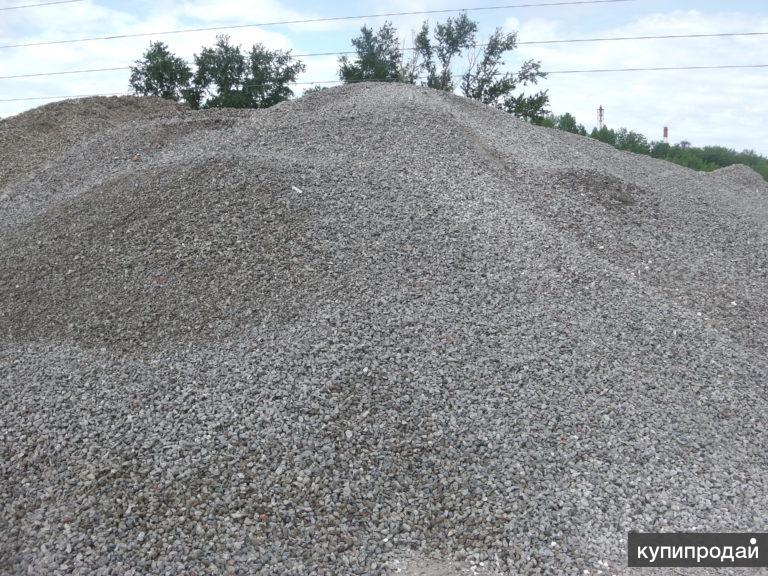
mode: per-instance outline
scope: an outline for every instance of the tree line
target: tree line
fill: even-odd
[[[377,30],[363,25],[359,35],[351,40],[355,53],[354,57],[342,56],[339,60],[338,78],[345,83],[370,81],[397,82],[422,85],[450,92],[460,90],[463,95],[532,121],[544,118],[549,100],[547,90],[525,95],[522,89],[536,84],[545,77],[539,62],[528,60],[515,72],[504,71],[506,58],[517,46],[517,33],[505,33],[500,27],[483,43],[478,42],[478,24],[463,14],[438,23],[432,29],[426,21],[414,37],[410,58],[406,57],[397,31],[388,21]],[[212,47],[204,47],[191,64],[171,52],[164,42],[152,42],[142,58],[131,67],[130,86],[135,94],[150,95],[186,102],[193,108],[264,108],[293,97],[291,85],[305,69],[304,63],[294,58],[290,51],[270,50],[261,44],[254,44],[249,51],[231,43],[229,36],[221,35]],[[460,62],[464,65],[461,74],[454,73]],[[304,92],[323,90],[319,85]]]
[[[228,107],[237,108],[262,108],[272,106],[293,96],[290,85],[305,68],[303,63],[292,58],[289,51],[271,50],[258,43],[245,53],[240,46],[231,44],[228,36],[218,36],[214,47],[204,47],[199,54],[194,54],[194,69],[183,59],[173,54],[164,42],[152,42],[142,58],[132,66],[129,83],[135,94],[150,95],[185,102],[195,109]]]
[[[599,129],[595,128],[589,133],[582,124],[578,123],[575,117],[569,113],[559,115],[547,114],[538,119],[534,120],[536,124],[594,138],[622,150],[666,160],[698,171],[710,171],[735,164],[744,164],[757,172],[768,182],[768,158],[751,150],[737,151],[723,146],[712,146],[696,147],[685,141],[675,144],[659,141],[652,141],[639,133],[626,128],[612,129],[605,126]]]

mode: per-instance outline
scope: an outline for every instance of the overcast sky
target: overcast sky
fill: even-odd
[[[768,154],[768,68],[754,69],[551,75],[541,86],[549,90],[552,110],[556,113],[571,112],[590,129],[596,122],[596,107],[603,105],[607,125],[633,129],[660,140],[663,126],[669,126],[671,141],[689,140],[695,145],[716,144]],[[346,0],[321,3],[305,1],[165,0],[85,0],[77,3],[0,11],[0,45],[187,28],[390,12],[530,3],[535,0]],[[611,4],[516,8],[469,12],[470,17],[480,22],[480,38],[488,36],[497,25],[518,33],[520,41],[596,37],[737,32],[768,32],[768,2],[764,0],[719,1],[709,0],[633,0]],[[660,40],[521,46],[507,61],[512,70],[524,59],[539,59],[546,70],[736,64],[768,64],[768,36],[730,38]],[[201,46],[214,43],[216,32],[192,33],[20,48],[0,48],[0,76],[91,68],[128,66],[141,55],[151,40],[164,40],[176,54],[191,59]],[[234,42],[249,46],[257,42],[296,53],[349,51],[349,41],[363,24],[380,26],[384,17],[335,22],[242,29],[229,32]],[[0,79],[0,99],[123,92],[128,89],[128,70],[109,72],[19,79]],[[337,56],[304,57],[307,69],[301,81],[325,81],[337,79]],[[406,43],[423,19],[443,19],[453,14],[390,17]],[[49,101],[0,102],[0,116],[5,117]],[[51,0],[0,0],[0,8]]]

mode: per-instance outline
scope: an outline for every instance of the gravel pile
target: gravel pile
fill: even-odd
[[[11,574],[398,574],[414,555],[514,574],[624,573],[627,530],[768,531],[768,186],[743,166],[702,174],[566,133],[531,126],[465,99],[411,86],[366,84],[337,88],[263,111],[192,111],[154,100],[91,99],[48,106],[0,123],[0,228],[0,572]]]

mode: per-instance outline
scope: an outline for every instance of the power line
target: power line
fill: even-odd
[[[741,65],[735,64],[733,65],[691,66],[645,67],[601,69],[562,70],[544,71],[545,74],[605,73],[616,72],[671,71],[692,70],[712,70],[735,69],[768,68],[768,64],[751,64]],[[0,102],[6,102],[42,100],[71,99],[98,96],[107,96],[124,95],[124,92],[115,92],[113,93],[102,93],[79,95],[71,95],[28,97],[5,99],[0,99]],[[291,82],[290,85],[307,85],[340,84],[342,80],[325,80],[323,81],[309,81]],[[273,84],[247,84],[246,87],[269,87]],[[424,79],[422,76],[416,79]]]
[[[524,8],[579,5],[587,5],[630,2],[637,0],[562,0],[557,2],[541,3],[523,3],[492,6],[396,12],[349,16],[325,17],[309,19],[276,21],[260,23],[180,29],[162,31],[91,37],[53,41],[0,45],[0,49],[4,49],[94,41],[103,41],[130,38],[166,35],[210,31],[217,31],[270,26],[303,24],[385,17],[437,14],[458,12],[489,11],[516,8]]]
[[[692,39],[722,37],[753,36],[761,36],[768,35],[768,32],[735,32],[731,33],[693,34],[622,37],[601,37],[572,39],[520,41],[517,45],[529,45],[596,42],[615,41],[641,41],[659,39]],[[100,68],[25,74],[4,76],[0,76],[0,80],[37,77],[86,73],[92,73],[123,70],[130,70],[130,66]],[[346,55],[356,54],[356,51],[342,51],[340,52],[327,52],[292,54],[293,58],[301,58],[321,56]],[[414,51],[414,47],[406,47],[404,51]],[[480,44],[476,47],[484,47],[484,44]]]
[[[126,70],[130,69],[129,65],[120,67],[103,68],[89,69],[82,69],[78,70],[62,71],[39,73],[26,74],[6,76],[0,76],[0,80],[37,77],[41,77],[85,73],[90,73],[111,71]]]
[[[576,39],[523,41],[516,43],[519,45],[536,45],[547,44],[570,43],[583,43],[613,41],[629,41],[665,39],[688,39],[743,36],[757,36],[768,35],[768,32],[733,32],[731,33],[715,33],[693,34],[663,35],[634,36],[618,37],[600,37]]]
[[[18,9],[38,7],[42,7],[51,5],[64,4],[74,3],[78,2],[82,2],[84,0],[54,0],[56,1],[42,3],[21,5],[6,7],[0,7],[0,11],[5,11]]]
[[[701,66],[679,66],[659,67],[637,68],[603,69],[577,70],[557,70],[546,72],[546,74],[564,74],[587,73],[625,72],[652,71],[690,70],[734,69],[745,68],[767,68],[768,64],[751,64],[747,65],[723,65]]]
[[[618,68],[610,69],[585,69],[563,70],[542,71],[543,74],[564,74],[587,73],[626,72],[657,71],[682,70],[695,70],[761,68],[768,68],[768,64],[748,64],[744,65],[721,65],[699,66],[685,66],[651,67]],[[303,84],[322,84],[341,83],[341,80],[330,80],[328,81],[315,81],[297,82],[291,83],[296,85]],[[269,86],[267,85],[247,85],[250,86]],[[454,74],[453,78],[462,76]],[[427,79],[424,77],[418,77],[417,79]]]

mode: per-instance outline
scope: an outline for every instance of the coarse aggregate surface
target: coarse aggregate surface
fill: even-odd
[[[768,531],[768,184],[742,165],[707,174],[615,149],[587,138],[529,125],[506,114],[455,96],[404,85],[364,84],[337,88],[261,111],[197,111],[149,98],[97,98],[49,105],[0,122],[0,574],[396,574],[409,567],[413,574],[625,574],[627,531]],[[413,564],[413,557],[442,559],[443,564]]]

